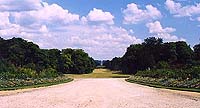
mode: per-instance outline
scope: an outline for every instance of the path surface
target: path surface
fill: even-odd
[[[110,79],[79,79],[72,82],[55,86],[35,90],[22,93],[13,94],[6,96],[0,96],[0,108],[200,108],[200,93],[183,92],[153,88],[135,84],[132,84],[124,81],[124,79]]]

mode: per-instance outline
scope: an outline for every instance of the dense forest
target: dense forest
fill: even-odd
[[[162,77],[183,78],[200,78],[200,44],[195,45],[192,50],[191,48],[187,43],[183,41],[173,42],[165,42],[165,44],[161,38],[150,37],[146,39],[145,39],[143,43],[130,45],[127,49],[126,53],[121,57],[116,57],[114,58],[110,61],[104,61],[104,65],[108,68],[112,70],[118,70],[122,72],[123,73],[130,74],[134,74],[143,76],[154,77]]]
[[[39,46],[31,42],[27,42],[27,41],[20,38],[14,38],[6,40],[2,38],[0,38],[0,73],[1,79],[11,78],[32,77],[37,76],[44,77],[53,76],[51,77],[57,76],[60,74],[76,74],[91,73],[95,67],[95,62],[93,58],[88,56],[89,55],[82,50],[80,49],[62,49],[61,51],[57,49],[40,49]]]

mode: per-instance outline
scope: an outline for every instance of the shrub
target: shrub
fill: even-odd
[[[36,71],[29,68],[19,68],[17,74],[16,73],[17,77],[17,78],[22,79],[32,78],[36,78],[37,76],[37,75]]]
[[[128,79],[127,79],[128,81],[142,83],[148,84],[159,85],[169,87],[174,87],[189,88],[198,88],[199,90],[200,86],[200,79],[196,79],[196,78],[190,80],[184,79],[179,80],[181,79],[168,78],[167,79],[165,78],[156,78],[146,77],[136,76],[132,76]]]
[[[39,77],[45,78],[43,77],[49,78],[53,78],[58,76],[58,74],[56,70],[52,68],[49,68],[45,69],[39,73]]]
[[[157,69],[151,70],[139,71],[134,75],[139,76],[145,77],[160,78],[168,78],[183,79],[187,79],[200,78],[200,67],[195,66],[187,69],[175,69],[177,70],[173,69],[175,70],[169,69]]]
[[[188,73],[186,73],[188,77],[188,78],[192,79],[193,78],[200,78],[200,66],[194,66],[186,71]]]
[[[160,69],[168,69],[169,68],[169,64],[168,63],[164,61],[160,61],[159,63],[158,61],[157,68]]]
[[[29,63],[25,65],[24,68],[28,68],[31,69],[36,70],[36,65],[33,63]]]
[[[9,63],[5,60],[0,60],[0,73],[7,72],[15,72],[16,70],[15,66],[14,65]]]

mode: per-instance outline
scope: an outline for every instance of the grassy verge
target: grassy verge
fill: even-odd
[[[120,72],[111,71],[107,69],[95,69],[92,73],[88,74],[65,74],[67,77],[72,78],[126,78],[130,77],[130,75],[122,74],[118,73]]]
[[[35,83],[29,84],[31,83],[27,84],[26,83],[14,86],[10,86],[6,85],[5,86],[5,82],[10,82],[17,84],[18,83],[20,83],[15,80],[9,81],[0,81],[1,85],[0,86],[0,91],[9,90],[25,89],[30,88],[35,88],[48,86],[55,85],[63,83],[66,83],[74,80],[71,78],[58,78],[57,80],[53,79],[47,79],[40,83]],[[2,82],[3,82],[4,82],[3,84]]]
[[[198,88],[189,88],[179,87],[165,86],[160,83],[156,82],[148,81],[143,80],[143,81],[137,79],[129,78],[125,80],[127,81],[127,82],[139,84],[152,87],[159,88],[169,89],[176,90],[185,91],[196,92],[200,93],[200,89]]]

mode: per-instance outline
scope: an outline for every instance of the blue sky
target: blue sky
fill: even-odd
[[[45,0],[49,3],[56,3],[67,9],[71,12],[76,13],[82,16],[84,16],[88,14],[90,10],[94,8],[103,9],[101,10],[107,11],[112,13],[115,17],[114,21],[117,26],[121,26],[127,29],[134,29],[135,33],[138,37],[143,39],[147,37],[148,37],[148,30],[144,25],[146,24],[144,23],[133,25],[124,25],[123,22],[123,17],[122,10],[126,8],[127,4],[134,3],[138,4],[144,10],[145,6],[150,4],[156,7],[162,12],[163,16],[163,18],[158,20],[164,25],[162,26],[168,26],[176,28],[178,30],[174,34],[185,38],[189,44],[193,45],[199,42],[200,34],[200,27],[196,27],[200,22],[196,21],[191,21],[190,18],[186,17],[182,18],[174,18],[166,8],[165,4],[166,0],[116,0],[91,0]],[[173,0],[182,4],[183,6],[194,5],[197,3],[200,3],[199,0]],[[193,16],[190,17],[193,18]]]
[[[56,48],[61,49],[70,47],[73,48],[80,48],[85,50],[91,56],[97,59],[111,59],[116,56],[122,56],[126,50],[127,47],[131,44],[141,43],[145,38],[153,36],[163,38],[164,42],[181,41],[186,41],[192,46],[199,43],[200,33],[200,0],[20,0],[21,2],[15,0],[3,1],[5,0],[0,0],[0,35],[4,38],[21,37],[29,41],[32,41],[38,44],[42,48]]]

